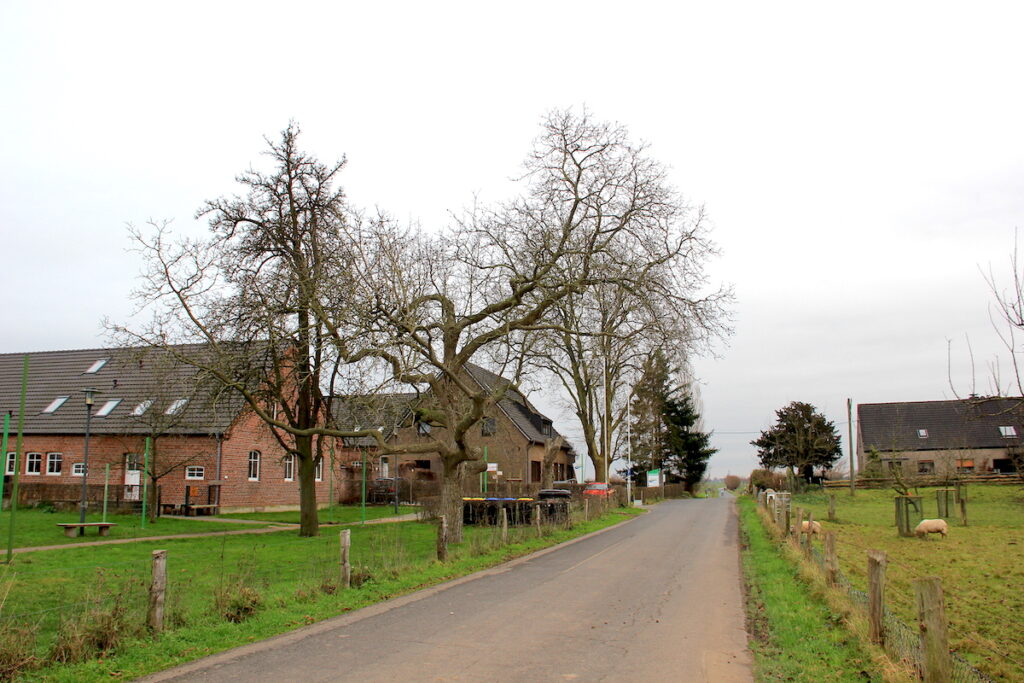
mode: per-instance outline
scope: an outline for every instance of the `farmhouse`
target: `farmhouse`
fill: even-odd
[[[141,500],[147,436],[151,442],[149,467],[158,477],[160,500],[165,504],[198,504],[214,504],[226,509],[298,505],[297,465],[266,427],[235,393],[225,392],[188,365],[173,360],[164,352],[134,348],[29,352],[29,360],[22,459],[15,465],[14,451],[24,354],[0,354],[0,411],[11,414],[11,432],[4,466],[5,479],[9,480],[18,468],[22,500],[79,501],[82,477],[86,477],[89,500],[101,501],[105,483],[109,483],[108,500],[130,503]],[[175,347],[181,353],[202,353],[203,345]],[[88,472],[85,466],[86,422],[89,426]],[[329,487],[318,487],[318,498],[326,503]],[[87,421],[86,390],[94,397]]]
[[[490,480],[536,486],[544,482],[547,467],[548,482],[572,476],[573,454],[568,442],[554,429],[552,421],[544,415],[517,389],[507,380],[477,365],[467,364],[466,371],[469,381],[499,397],[467,440],[470,446],[480,449],[491,466]],[[396,445],[415,443],[442,436],[437,427],[416,419],[416,407],[430,402],[430,394],[393,394],[390,403],[380,404],[381,397],[349,397],[334,403],[339,428],[348,429],[378,425],[389,442]],[[437,453],[377,455],[376,442],[371,439],[344,439],[347,464],[342,470],[358,471],[360,460],[367,452],[376,476],[397,476],[415,480],[438,480],[441,475],[441,464]]]
[[[864,472],[875,455],[882,470],[897,469],[902,475],[947,475],[957,473],[1015,473],[1022,452],[1021,439],[1024,434],[1024,398],[1006,398],[996,397],[938,401],[859,404],[857,437],[858,471]]]

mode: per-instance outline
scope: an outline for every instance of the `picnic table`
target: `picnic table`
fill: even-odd
[[[109,536],[110,527],[118,525],[116,523],[100,522],[80,523],[57,523],[57,527],[61,527],[67,537],[72,538],[85,535],[85,529],[89,527],[93,527],[97,528],[99,536]]]

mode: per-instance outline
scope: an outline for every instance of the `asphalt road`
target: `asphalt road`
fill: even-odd
[[[148,681],[702,681],[752,681],[741,596],[737,523],[732,498],[666,501],[633,521],[503,566],[258,643],[230,651],[150,677]]]

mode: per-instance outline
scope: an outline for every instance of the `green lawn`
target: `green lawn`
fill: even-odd
[[[361,506],[344,506],[324,507],[319,510],[319,520],[321,524],[334,523],[345,524],[358,522],[363,519]],[[231,513],[218,515],[223,518],[257,520],[271,522],[299,524],[299,510],[291,511],[247,513]],[[366,505],[366,520],[395,516],[394,507],[390,505]],[[400,505],[398,515],[403,515],[415,512],[420,508],[415,506]]]
[[[121,642],[102,658],[93,656],[83,662],[45,667],[25,674],[27,680],[85,681],[135,677],[278,633],[494,565],[521,555],[624,520],[641,511],[620,509],[570,529],[546,528],[540,539],[533,528],[511,529],[511,545],[501,547],[496,529],[467,527],[465,542],[453,548],[447,564],[435,561],[435,526],[417,522],[345,527],[351,530],[354,587],[345,591],[338,587],[339,530],[324,528],[318,538],[299,538],[293,529],[260,535],[183,539],[35,552],[16,556],[14,564],[0,577],[0,598],[8,590],[0,615],[0,668],[13,644],[34,643],[33,655],[44,661],[83,639],[77,637],[92,623],[103,634],[123,634]],[[152,550],[168,550],[167,632],[157,637],[147,636],[140,627],[144,620]],[[254,615],[235,624],[226,619],[224,613],[239,614],[254,605]],[[17,625],[31,625],[35,636],[16,631]]]
[[[78,511],[65,511],[51,512],[41,509],[17,509],[14,515],[15,519],[13,542],[14,548],[70,544],[107,539],[99,537],[96,528],[87,530],[85,536],[68,538],[56,524],[79,522]],[[120,515],[108,514],[106,521],[118,524],[111,528],[109,539],[134,538],[241,529],[255,527],[223,522],[160,518],[155,522],[147,522],[143,529],[139,515]],[[0,515],[0,546],[6,549],[10,531],[11,511],[3,511]],[[87,522],[102,522],[102,515],[89,513],[86,518]]]
[[[750,498],[740,498],[739,504],[744,543],[743,564],[748,590],[748,616],[755,662],[755,676],[757,681],[881,681],[882,677],[870,658],[851,633],[833,617],[827,604],[799,575],[793,562],[786,558],[776,542],[768,534],[757,513],[755,504]]]
[[[837,522],[827,521],[828,493],[795,495],[793,505],[810,509],[825,528],[837,533],[837,550],[842,570],[857,589],[866,590],[867,549],[881,549],[889,555],[886,595],[887,605],[907,624],[914,625],[917,620],[913,579],[936,575],[942,579],[952,648],[990,676],[1024,681],[1024,641],[1017,636],[1024,624],[1024,512],[1024,491],[1020,486],[975,484],[967,487],[968,527],[962,526],[958,516],[947,519],[950,535],[944,539],[934,536],[924,539],[898,537],[894,522],[894,490],[858,490],[852,499],[846,490],[836,492]],[[917,493],[921,496],[926,519],[938,516],[935,489],[920,488]]]

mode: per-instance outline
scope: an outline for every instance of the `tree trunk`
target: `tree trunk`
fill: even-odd
[[[444,462],[444,470],[442,478],[440,513],[447,520],[447,537],[446,541],[454,543],[461,543],[463,534],[463,518],[462,483],[459,465],[451,466]],[[443,542],[440,536],[441,530],[439,526],[439,543]]]
[[[315,474],[315,460],[312,447],[312,436],[295,436],[295,443],[298,465],[300,500],[300,524],[299,537],[310,537],[317,536],[319,532]]]

